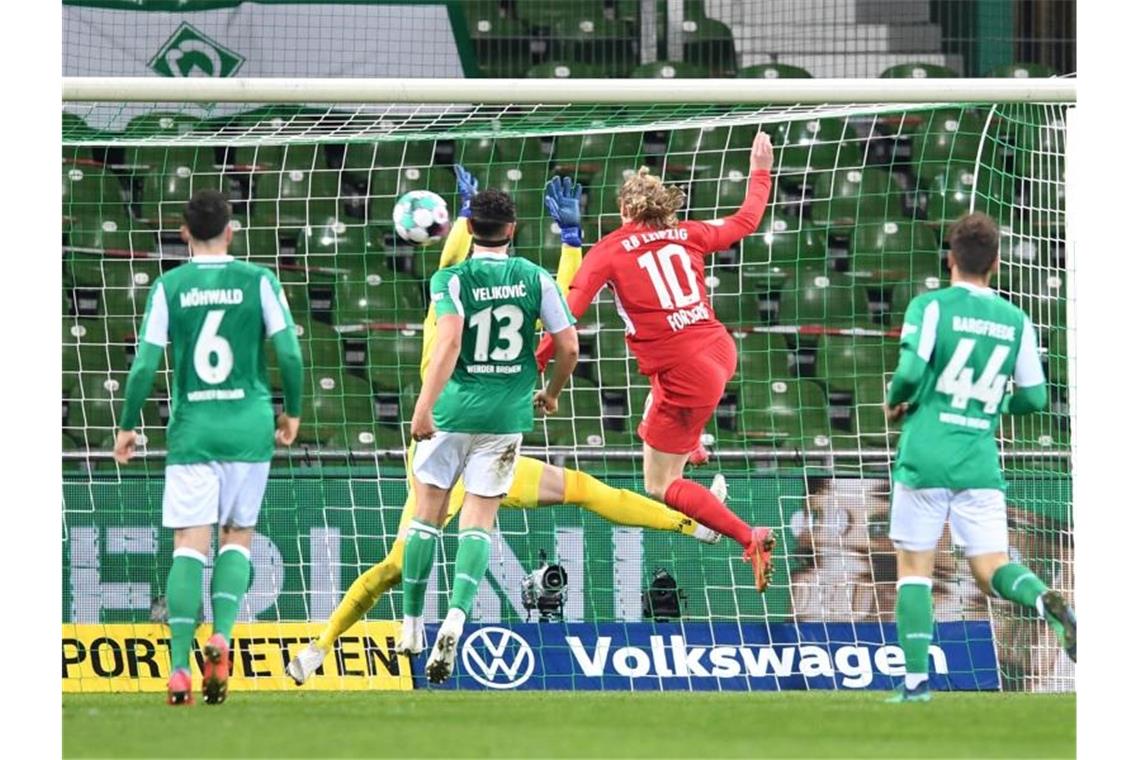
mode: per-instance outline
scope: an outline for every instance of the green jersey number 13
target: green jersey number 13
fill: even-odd
[[[951,396],[951,406],[956,409],[966,409],[970,400],[976,400],[984,403],[984,413],[995,414],[1000,406],[1006,389],[1008,377],[1000,372],[1007,359],[1011,349],[1005,345],[995,346],[984,366],[981,376],[974,382],[974,369],[966,366],[977,342],[971,338],[961,338],[957,343],[952,356],[937,380],[936,391]]]
[[[525,316],[521,308],[511,303],[484,309],[472,314],[468,321],[469,326],[477,330],[473,357],[475,361],[493,361],[510,362],[518,358],[522,351],[524,344],[521,329],[525,320]],[[497,336],[496,344],[506,340],[506,346],[501,346],[491,349],[492,333],[492,319],[496,328]]]

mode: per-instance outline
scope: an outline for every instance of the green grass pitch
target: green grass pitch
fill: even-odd
[[[981,694],[937,694],[931,704],[883,705],[884,693],[674,693],[304,692],[278,693],[236,693],[222,706],[167,707],[161,694],[63,696],[63,757],[614,757],[925,757],[1075,757],[1075,695]]]

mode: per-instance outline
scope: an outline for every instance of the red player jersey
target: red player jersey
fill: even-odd
[[[768,170],[752,171],[745,199],[737,213],[712,222],[684,221],[674,228],[654,229],[631,222],[600,239],[590,250],[571,283],[567,301],[576,319],[581,317],[602,287],[608,285],[614,292],[616,306],[625,323],[627,343],[644,375],[653,375],[683,361],[687,355],[701,351],[701,344],[713,333],[725,330],[711,308],[704,276],[705,257],[712,252],[724,250],[758,228],[769,196],[772,179]],[[550,359],[552,344],[547,336],[539,346],[538,359],[541,367]]]

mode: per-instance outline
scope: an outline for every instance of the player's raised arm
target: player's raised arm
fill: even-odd
[[[583,315],[598,292],[610,277],[610,254],[604,242],[592,247],[590,255],[584,257],[581,265],[572,280],[566,300],[571,313],[576,320]],[[536,351],[536,358],[539,367],[542,371],[555,353],[552,337],[549,333],[542,338]]]
[[[459,163],[452,166],[456,175],[460,206],[455,221],[445,241],[438,267],[440,269],[457,264],[466,259],[471,247],[472,235],[466,220],[470,217],[470,202],[478,190],[478,180]]]
[[[743,238],[755,232],[759,225],[770,195],[772,182],[773,149],[768,134],[758,130],[751,149],[750,158],[750,172],[746,196],[740,208],[736,213],[713,222],[700,222],[693,224],[693,231],[703,233],[702,247],[711,252],[727,249]]]
[[[1031,321],[1026,316],[1013,375],[1014,392],[1005,399],[1002,409],[1003,413],[1018,414],[1027,414],[1044,410],[1048,402],[1048,397],[1044,374],[1037,348],[1036,331]]]
[[[574,182],[570,177],[556,176],[547,183],[544,201],[547,209],[559,227],[562,245],[556,280],[559,287],[564,294],[568,292],[572,281],[582,263],[582,246],[580,212],[581,184]]]
[[[163,282],[160,278],[151,289],[146,310],[139,332],[136,354],[127,378],[124,397],[114,449],[114,458],[120,464],[126,464],[133,457],[137,434],[134,429],[139,426],[141,410],[152,389],[168,338],[169,315]]]
[[[283,290],[277,278],[268,273],[261,278],[260,293],[262,312],[266,334],[272,342],[281,373],[284,396],[283,414],[278,418],[275,439],[278,445],[289,446],[295,441],[301,420],[303,373],[303,359],[291,312]]]

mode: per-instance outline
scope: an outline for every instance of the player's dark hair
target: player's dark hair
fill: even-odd
[[[981,213],[971,213],[959,219],[953,226],[950,233],[950,247],[958,268],[965,274],[976,276],[984,276],[989,274],[999,254],[1000,235],[997,225],[988,215]]]
[[[476,242],[489,247],[496,247],[508,242],[506,227],[517,220],[515,204],[506,192],[493,188],[478,192],[472,199],[470,205],[471,214],[470,219],[473,236]]]
[[[195,192],[187,203],[183,213],[184,221],[192,238],[199,241],[211,240],[222,234],[229,223],[232,215],[230,204],[222,193],[216,190],[206,189]]]

